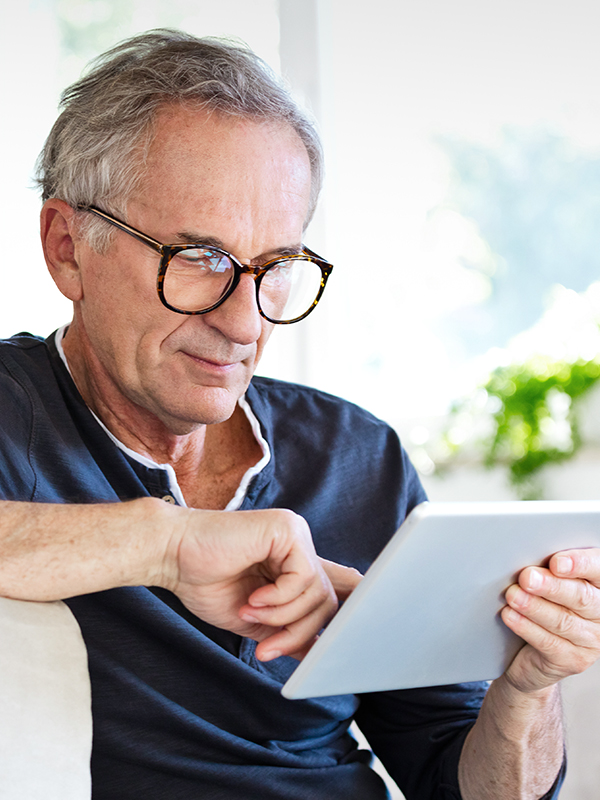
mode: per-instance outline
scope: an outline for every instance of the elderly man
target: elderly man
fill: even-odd
[[[140,36],[114,49],[64,95],[63,108],[39,162],[44,202],[40,226],[46,261],[57,286],[74,304],[73,321],[44,341],[23,333],[0,345],[0,392],[3,426],[0,448],[0,591],[8,597],[35,600],[66,599],[81,627],[89,654],[94,716],[93,798],[265,798],[386,798],[386,789],[347,730],[354,717],[409,800],[456,798],[471,800],[556,797],[563,753],[557,681],[584,668],[599,655],[600,556],[592,550],[554,557],[548,570],[527,568],[508,593],[503,620],[529,643],[488,691],[480,684],[292,702],[280,697],[280,687],[335,609],[404,517],[425,496],[396,436],[388,427],[355,407],[310,389],[252,377],[274,324],[298,322],[316,306],[332,266],[301,244],[320,186],[321,147],[310,123],[260,61],[243,48],[166,31]]]

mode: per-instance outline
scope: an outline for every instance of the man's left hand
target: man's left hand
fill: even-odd
[[[546,688],[568,676],[582,672],[594,663],[600,656],[600,549],[567,550],[553,555],[547,568],[529,566],[520,573],[517,584],[510,586],[506,593],[507,606],[500,612],[506,625],[526,642],[504,674],[519,691],[531,692]]]

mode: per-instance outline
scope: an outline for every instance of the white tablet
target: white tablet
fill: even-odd
[[[414,509],[282,689],[283,696],[292,699],[439,685],[497,678],[508,665],[524,642],[503,625],[498,613],[504,604],[503,594],[522,568],[529,565],[543,565],[553,553],[567,548],[600,546],[600,502],[457,502],[423,503]]]

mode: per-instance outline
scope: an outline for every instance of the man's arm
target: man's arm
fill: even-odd
[[[281,654],[303,654],[338,607],[335,593],[315,551],[306,521],[290,511],[274,510],[235,512],[204,511],[171,506],[158,499],[145,498],[129,502],[99,505],[74,505],[0,502],[0,595],[18,599],[49,601],[121,586],[148,585],[162,586],[174,592],[190,610],[209,623],[258,640],[257,656],[265,661]]]
[[[548,569],[529,567],[520,574],[518,582],[506,591],[507,606],[501,611],[504,622],[527,643],[519,652],[503,676],[492,684],[477,721],[465,742],[459,769],[459,780],[464,800],[504,800],[508,797],[518,800],[537,800],[550,790],[559,771],[563,754],[563,737],[558,682],[565,677],[582,672],[600,657],[600,549],[568,551],[554,555],[550,561]]]
[[[463,800],[540,800],[552,787],[558,775],[563,757],[563,737],[559,689],[555,687],[537,693],[525,694],[513,687],[505,675],[493,682],[485,698],[477,721],[467,737],[463,748],[459,765],[459,783]]]

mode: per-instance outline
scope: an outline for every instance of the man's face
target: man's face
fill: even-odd
[[[251,379],[273,326],[258,315],[254,278],[243,274],[236,290],[223,305],[206,315],[182,316],[162,307],[155,290],[159,256],[124,232],[117,232],[108,252],[99,256],[83,242],[76,244],[76,257],[80,266],[83,296],[76,306],[75,329],[87,372],[88,389],[119,415],[142,408],[159,418],[172,433],[186,433],[201,424],[227,420]],[[178,108],[165,108],[157,119],[157,133],[148,153],[146,174],[139,191],[129,201],[127,222],[162,243],[198,241],[214,244],[232,253],[243,263],[259,264],[300,245],[309,202],[310,166],[304,146],[293,129]]]

